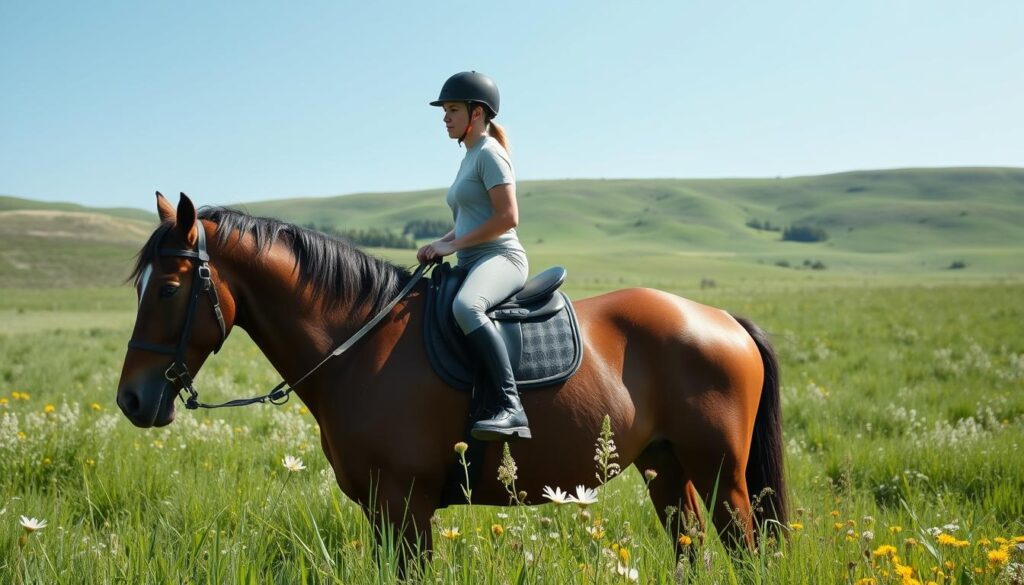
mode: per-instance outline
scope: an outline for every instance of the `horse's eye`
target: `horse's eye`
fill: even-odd
[[[174,295],[178,290],[179,286],[175,284],[166,284],[161,286],[159,290],[159,296],[162,298],[168,298]]]

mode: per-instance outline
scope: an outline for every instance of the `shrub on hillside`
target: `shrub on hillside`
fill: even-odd
[[[824,229],[816,226],[802,225],[795,225],[787,228],[783,231],[782,239],[785,241],[808,242],[819,242],[828,240],[828,234]]]
[[[416,243],[413,239],[395,233],[390,230],[381,228],[339,230],[332,225],[326,224],[317,225],[313,223],[308,223],[304,227],[346,240],[351,243],[358,246],[380,247],[402,249],[416,249]]]
[[[443,236],[449,232],[453,227],[451,222],[447,220],[411,220],[404,225],[403,235],[409,236],[413,238],[435,238]]]
[[[952,270],[959,269],[963,269],[967,267],[966,261],[958,260],[951,263],[948,268]]]
[[[768,231],[776,231],[776,232],[781,230],[781,226],[773,226],[770,222],[766,220],[763,222],[756,218],[754,218],[747,221],[745,225],[752,228],[757,230]]]

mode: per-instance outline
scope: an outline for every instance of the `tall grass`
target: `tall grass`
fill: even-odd
[[[701,300],[752,318],[770,332],[781,356],[787,469],[794,512],[787,539],[729,555],[713,532],[685,522],[666,535],[646,495],[644,470],[628,469],[599,490],[598,503],[581,510],[576,504],[508,507],[462,506],[439,511],[431,526],[436,549],[414,580],[447,583],[621,583],[630,581],[675,583],[911,583],[1009,583],[1024,561],[1013,538],[1024,534],[1024,473],[1019,453],[1024,435],[1024,288],[1011,285],[964,286],[819,289],[745,293],[705,291]],[[138,430],[121,416],[112,400],[132,316],[102,293],[64,291],[0,300],[5,321],[0,347],[0,583],[394,583],[398,544],[373,547],[374,534],[359,508],[340,493],[320,448],[317,427],[300,404],[183,414],[164,429]],[[236,334],[196,381],[210,398],[248,395],[275,382],[276,376],[247,337]],[[18,521],[23,515],[47,520],[47,527],[28,535]],[[94,304],[123,317],[98,321],[87,316]],[[303,458],[305,469],[291,472],[281,463],[286,454]],[[672,543],[679,538],[686,554],[676,560]]]

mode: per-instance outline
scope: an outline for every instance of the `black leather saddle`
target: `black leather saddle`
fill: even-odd
[[[505,342],[519,389],[527,389],[558,384],[572,376],[579,368],[582,358],[582,341],[574,309],[568,297],[558,289],[565,280],[566,269],[554,266],[530,279],[522,289],[487,312]],[[466,269],[444,263],[434,268],[428,286],[424,326],[424,340],[431,365],[441,378],[452,387],[464,391],[472,391],[475,367],[462,333],[453,316],[452,304],[467,275]]]

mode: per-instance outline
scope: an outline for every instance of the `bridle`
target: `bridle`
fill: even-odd
[[[165,371],[164,376],[170,383],[179,382],[191,397],[185,402],[187,408],[194,409],[204,405],[198,403],[198,393],[193,386],[192,377],[185,361],[185,355],[191,334],[197,305],[204,292],[209,296],[214,314],[220,329],[220,339],[213,353],[218,353],[227,337],[227,332],[215,285],[213,284],[206,242],[205,230],[201,222],[197,222],[197,240],[196,249],[158,248],[159,257],[178,257],[193,260],[193,277],[190,289],[188,307],[183,328],[177,345],[173,346],[157,344],[131,339],[128,344],[129,348],[174,356],[174,361]]]
[[[177,346],[162,345],[131,339],[128,344],[129,348],[174,356],[174,362],[165,370],[164,377],[171,383],[178,382],[190,396],[183,401],[187,409],[232,407],[265,402],[280,405],[288,401],[291,392],[329,360],[345,352],[385,317],[401,299],[407,295],[432,263],[420,264],[404,288],[372,319],[353,335],[292,384],[283,380],[268,393],[257,397],[232,400],[219,404],[208,404],[200,402],[191,375],[185,362],[185,355],[198,303],[204,292],[208,294],[220,331],[220,339],[213,353],[219,351],[227,337],[227,331],[209,264],[210,258],[207,250],[205,230],[201,221],[197,221],[197,238],[196,249],[159,248],[158,252],[160,257],[177,257],[191,259],[194,266],[188,307],[183,328]]]

